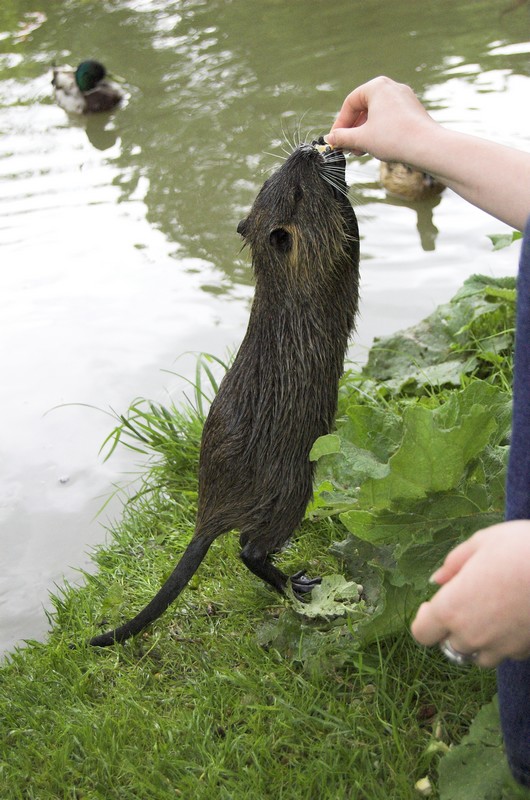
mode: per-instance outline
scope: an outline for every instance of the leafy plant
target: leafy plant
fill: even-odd
[[[376,339],[362,373],[364,391],[377,397],[393,396],[399,399],[438,392],[442,389],[461,386],[468,376],[480,377],[491,382],[502,382],[506,373],[510,374],[515,320],[515,282],[513,278],[494,279],[484,276],[475,275],[468,279],[450,302],[439,306],[429,317],[412,327],[383,339]]]
[[[440,761],[439,772],[439,788],[441,800],[467,800],[471,797],[475,800],[515,800],[529,796],[529,792],[517,785],[511,777],[503,749],[497,697],[480,710],[471,725],[468,733],[457,746],[448,751]]]
[[[427,580],[451,547],[481,528],[502,520],[505,476],[511,416],[511,360],[515,304],[514,279],[494,280],[477,276],[468,280],[454,298],[417,326],[375,343],[362,375],[346,374],[340,401],[340,413],[334,433],[316,440],[310,457],[318,463],[315,497],[307,513],[310,518],[330,517],[339,520],[346,536],[331,548],[349,579],[363,585],[359,601],[352,603],[339,622],[357,642],[365,643],[401,629],[421,600],[432,590]],[[319,615],[317,597],[307,606],[298,603],[287,618],[267,627],[266,641],[277,645],[283,623],[296,635],[292,613],[303,619],[305,641],[308,647],[312,631],[330,630],[324,614]]]
[[[519,231],[513,231],[512,233],[506,234],[496,234],[488,235],[493,244],[493,249],[498,250],[508,246],[514,242],[522,238],[522,233]]]

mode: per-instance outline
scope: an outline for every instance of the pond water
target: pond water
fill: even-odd
[[[135,397],[184,402],[185,377],[193,377],[196,352],[207,351],[222,358],[242,340],[252,294],[252,275],[235,229],[270,170],[281,161],[286,141],[326,133],[347,91],[379,73],[410,83],[438,120],[452,127],[526,149],[530,138],[527,122],[529,86],[528,4],[502,0],[456,2],[452,0],[335,0],[334,4],[293,0],[64,0],[3,0],[0,10],[0,552],[0,649],[45,634],[48,592],[64,580],[80,580],[79,568],[89,568],[89,547],[105,538],[106,520],[120,516],[119,502],[111,503],[99,518],[96,514],[117,483],[126,482],[135,465],[124,451],[105,462],[98,449],[113,426],[109,411],[123,412]],[[411,206],[386,197],[377,180],[378,164],[369,158],[351,159],[347,170],[362,236],[362,305],[351,358],[361,363],[373,338],[414,323],[450,297],[468,275],[478,272],[494,275],[516,274],[517,247],[493,253],[487,235],[508,230],[447,190],[436,205]],[[50,84],[52,63],[77,63],[85,57],[97,58],[125,81],[128,102],[116,113],[86,120],[71,119],[54,104]]]

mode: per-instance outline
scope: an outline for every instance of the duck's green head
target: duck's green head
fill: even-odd
[[[82,93],[92,90],[106,75],[106,69],[101,63],[95,60],[86,60],[81,62],[77,68],[75,74],[76,83]]]

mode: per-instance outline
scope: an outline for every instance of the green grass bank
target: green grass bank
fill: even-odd
[[[274,596],[239,561],[236,535],[216,542],[183,597],[152,627],[127,645],[100,650],[86,644],[100,626],[113,625],[141,608],[167,576],[192,533],[195,518],[199,441],[205,410],[206,385],[216,391],[210,358],[198,362],[195,408],[165,408],[141,401],[130,407],[107,442],[108,451],[122,443],[152,457],[137,493],[129,499],[109,544],[95,552],[98,569],[80,589],[67,586],[53,599],[52,630],[46,643],[31,642],[8,656],[0,671],[0,797],[4,800],[117,800],[177,798],[328,800],[406,800],[423,796],[448,800],[508,800],[523,796],[511,783],[504,764],[495,705],[494,673],[450,666],[439,652],[418,648],[406,628],[415,607],[431,591],[426,579],[451,545],[477,529],[501,518],[509,428],[515,292],[513,281],[471,278],[454,299],[414,328],[376,343],[362,372],[348,372],[342,381],[336,430],[316,443],[311,456],[318,462],[315,496],[299,536],[280,559],[287,572],[304,567],[327,578],[308,606]]]

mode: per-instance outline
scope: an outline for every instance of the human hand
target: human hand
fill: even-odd
[[[441,568],[431,578],[441,587],[431,600],[421,605],[411,626],[412,634],[421,644],[432,645],[447,639],[455,650],[465,653],[477,653],[475,663],[483,667],[493,667],[506,658],[523,659],[530,656],[530,520],[516,520],[495,525],[477,532],[468,540],[450,552]]]
[[[325,138],[329,144],[352,152],[358,156],[367,152],[383,161],[402,161],[413,166],[418,166],[415,151],[434,128],[439,127],[428,114],[410,87],[396,82],[386,77],[378,77],[358,87],[347,96],[329,134]]]

